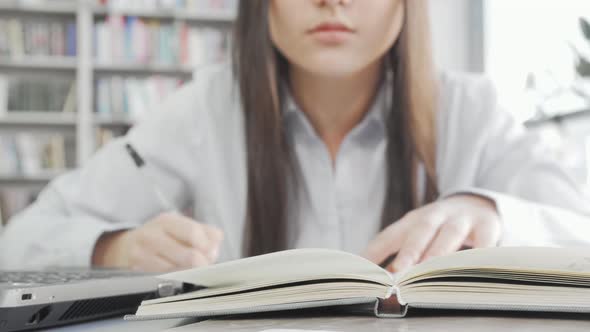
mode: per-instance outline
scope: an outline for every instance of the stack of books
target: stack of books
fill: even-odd
[[[104,21],[97,23],[94,28],[95,43],[94,56],[99,64],[109,64],[130,63],[148,65],[165,65],[174,66],[181,65],[193,68],[206,63],[225,61],[228,57],[230,40],[229,31],[223,31],[219,29],[198,27],[191,27],[184,22],[164,23],[154,19],[146,20],[129,16],[125,17],[116,15],[111,15]]]
[[[67,22],[36,18],[0,18],[0,57],[17,59],[26,56],[45,56],[68,57],[75,57],[77,48],[76,25],[74,21]]]

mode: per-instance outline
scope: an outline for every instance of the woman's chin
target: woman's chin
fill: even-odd
[[[367,66],[359,65],[354,65],[350,63],[346,63],[334,61],[330,62],[323,62],[322,64],[307,66],[306,71],[325,77],[338,78],[345,78],[354,75],[363,70]]]

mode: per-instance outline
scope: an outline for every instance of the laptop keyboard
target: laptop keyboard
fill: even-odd
[[[26,271],[12,272],[0,271],[0,284],[41,284],[45,285],[58,284],[90,280],[137,276],[141,274],[135,272],[110,270],[100,270],[90,271],[62,271],[58,272],[52,271],[38,271],[24,272]]]

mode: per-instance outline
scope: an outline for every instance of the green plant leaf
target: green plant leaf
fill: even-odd
[[[581,75],[583,77],[590,77],[590,61],[587,60],[582,57],[579,57],[579,61],[577,66],[577,70],[580,76]]]
[[[582,18],[580,18],[580,25],[583,33],[587,40],[590,41],[590,24],[586,19]]]

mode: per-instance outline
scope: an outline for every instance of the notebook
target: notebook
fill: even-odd
[[[203,289],[175,296],[142,302],[135,315],[125,318],[131,320],[178,318],[200,318],[335,306],[370,305],[372,312],[379,317],[404,317],[412,308],[480,310],[567,312],[590,313],[590,253],[586,250],[532,247],[502,247],[461,251],[444,257],[433,258],[412,268],[400,275],[393,275],[364,258],[343,252],[323,249],[296,249],[242,259],[221,264],[162,275],[163,279],[203,286]]]

